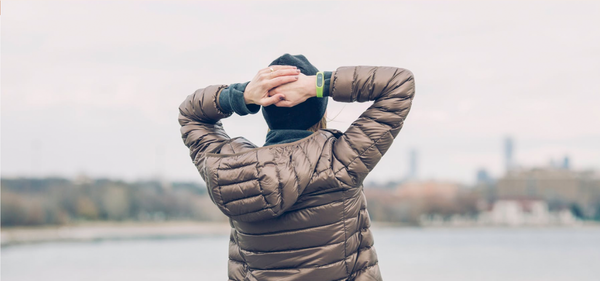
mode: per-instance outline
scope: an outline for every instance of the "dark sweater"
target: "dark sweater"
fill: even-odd
[[[249,81],[244,83],[235,83],[230,85],[222,90],[219,96],[219,104],[224,113],[228,114],[232,113],[236,113],[241,116],[257,113],[260,109],[260,105],[252,104],[246,104],[243,96],[246,86],[250,83]],[[293,142],[309,136],[314,132],[303,130],[287,130],[281,129],[279,130],[273,130],[269,131],[266,137],[266,143],[262,146],[267,146],[277,144]],[[329,71],[324,71],[324,85],[323,94],[324,98],[329,96],[330,79],[333,73]]]

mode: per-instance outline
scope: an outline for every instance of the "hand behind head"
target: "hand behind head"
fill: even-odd
[[[286,83],[274,88],[269,91],[269,96],[283,95],[283,99],[274,104],[279,107],[292,107],[305,101],[309,98],[316,96],[316,81],[315,76],[307,76],[301,73],[300,72],[298,80]]]

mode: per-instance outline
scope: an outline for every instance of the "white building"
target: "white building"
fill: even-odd
[[[564,209],[558,212],[550,212],[547,203],[541,200],[497,200],[490,211],[481,213],[478,220],[480,224],[491,225],[520,226],[534,226],[557,225],[572,225],[577,223],[577,219],[573,215],[570,210]]]

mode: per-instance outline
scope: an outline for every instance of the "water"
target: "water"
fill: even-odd
[[[374,236],[382,273],[385,280],[537,280],[551,281],[566,280],[600,280],[600,228],[550,229],[421,229],[399,228],[374,228]],[[199,238],[152,240],[129,240],[71,243],[50,243],[7,247],[2,249],[2,281],[31,281],[35,280],[58,281],[104,280],[119,281],[144,280],[226,280],[228,236],[207,236]]]

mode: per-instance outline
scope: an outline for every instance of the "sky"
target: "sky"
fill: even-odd
[[[494,178],[504,175],[503,142],[507,136],[514,140],[516,162],[521,168],[543,167],[568,155],[575,170],[600,170],[600,2],[596,1],[303,1],[97,1],[3,1],[1,19],[1,176],[6,177],[29,176],[35,177],[84,175],[129,180],[157,178],[173,181],[202,181],[182,141],[177,120],[179,103],[196,90],[207,86],[250,81],[259,70],[284,53],[303,54],[319,69],[332,71],[341,66],[365,65],[402,67],[410,70],[415,74],[416,92],[412,108],[395,142],[366,180],[374,183],[404,179],[408,172],[410,149],[417,150],[418,178],[473,183],[477,169],[486,169]],[[233,116],[222,121],[229,136],[243,136],[259,146],[263,144],[267,129],[261,114],[249,116]],[[370,104],[329,102],[329,126],[344,131]]]

